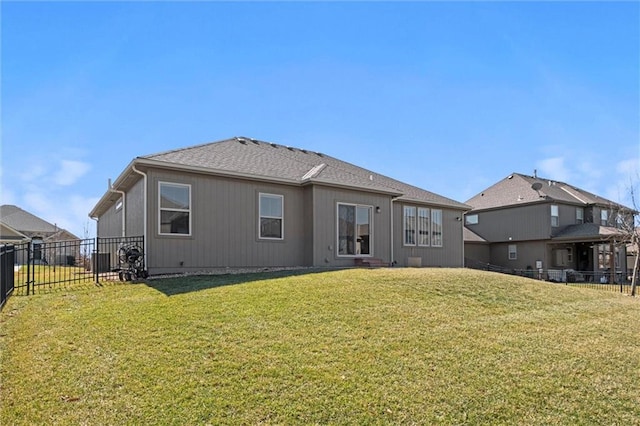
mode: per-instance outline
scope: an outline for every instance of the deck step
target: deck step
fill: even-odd
[[[362,267],[388,267],[389,263],[382,260],[383,259],[371,258],[355,258],[354,261],[355,266]]]

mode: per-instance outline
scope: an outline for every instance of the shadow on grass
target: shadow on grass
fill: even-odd
[[[307,268],[303,269],[283,270],[267,270],[252,272],[215,274],[175,276],[164,278],[157,278],[149,279],[142,283],[168,296],[181,294],[230,285],[245,284],[250,282],[271,279],[305,275],[326,272],[338,270],[334,268]]]

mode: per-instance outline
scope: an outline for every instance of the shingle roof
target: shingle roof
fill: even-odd
[[[560,233],[553,237],[553,239],[577,239],[581,238],[588,239],[601,238],[599,239],[612,237],[620,235],[624,235],[620,230],[613,227],[602,226],[595,223],[585,223],[583,224],[577,224],[568,226],[561,231]]]
[[[562,202],[580,205],[595,205],[624,207],[619,204],[566,183],[543,178],[514,173],[505,178],[466,201],[474,210],[478,210],[540,202]]]
[[[0,208],[0,221],[5,224],[18,231],[24,233],[32,233],[36,232],[47,233],[51,233],[59,231],[59,228],[52,224],[30,213],[25,211],[14,205],[2,205]]]
[[[239,137],[222,141],[210,143],[143,156],[138,158],[159,162],[221,173],[241,174],[257,178],[276,179],[296,184],[314,183],[343,186],[398,195],[399,199],[431,204],[464,210],[468,210],[469,206],[459,202],[354,165],[327,155],[308,150],[290,147],[243,137]]]

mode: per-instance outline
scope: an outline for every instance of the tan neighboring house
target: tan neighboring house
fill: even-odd
[[[317,152],[241,137],[134,158],[89,213],[97,222],[98,237],[145,235],[146,264],[150,274],[203,271],[228,267],[342,267],[360,264],[378,265],[463,267],[463,214],[470,206]]]
[[[622,205],[566,183],[523,174],[513,173],[466,201],[473,208],[465,214],[465,252],[466,264],[471,267],[484,263],[515,270],[531,270],[532,275],[544,270],[545,278],[556,281],[577,280],[597,280],[607,275],[613,266],[618,274],[623,275],[627,269],[627,252],[623,234],[620,229],[622,221],[633,220],[632,210]]]
[[[68,231],[46,221],[14,205],[1,205],[0,210],[0,244],[19,244],[29,242],[35,242],[35,260],[40,263],[61,263],[66,264],[68,256],[77,258],[79,251],[75,244],[59,244],[50,250],[40,250],[39,245],[48,243],[68,241],[79,241],[78,237]],[[18,263],[24,263],[24,259],[18,258]]]

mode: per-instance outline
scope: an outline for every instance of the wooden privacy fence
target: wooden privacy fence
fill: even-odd
[[[2,246],[1,259],[2,270],[0,274],[2,305],[11,292],[29,295],[44,287],[50,288],[70,283],[98,283],[102,280],[130,280],[146,276],[144,253],[144,236],[117,237],[48,242],[37,240],[18,244]]]

